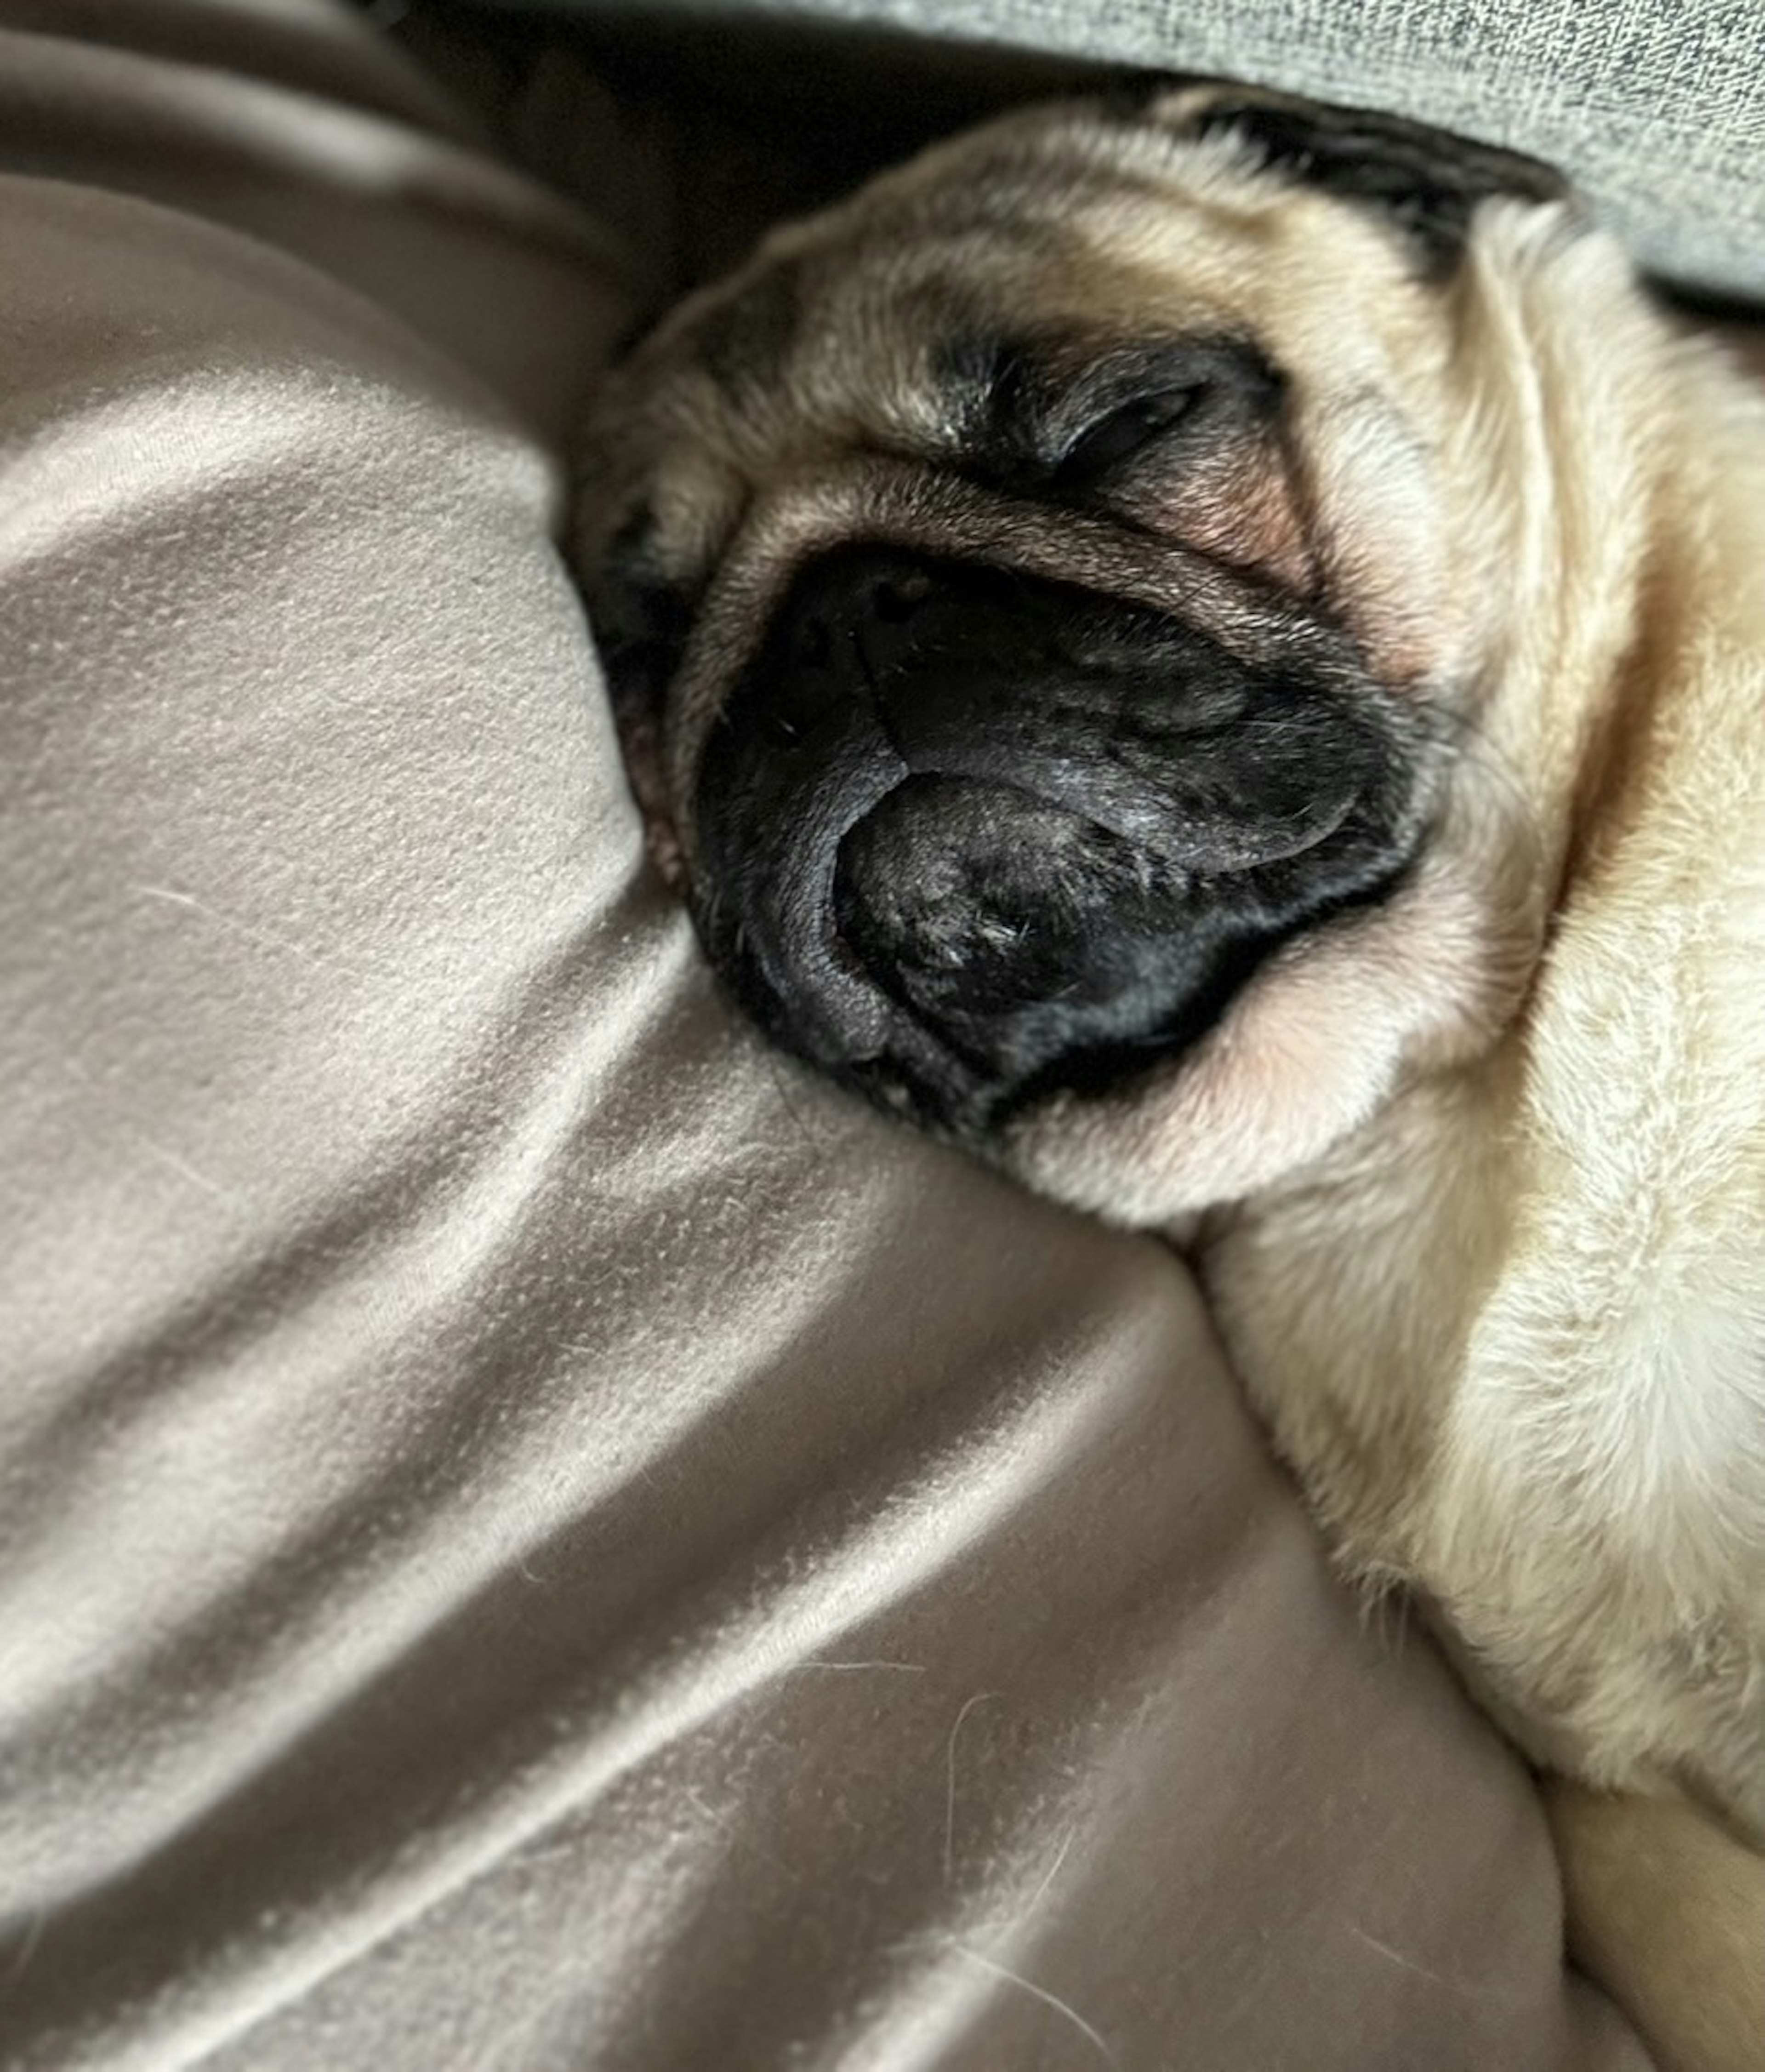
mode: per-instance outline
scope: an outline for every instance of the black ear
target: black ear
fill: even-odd
[[[1238,87],[1197,90],[1172,94],[1168,110],[1181,132],[1200,138],[1229,131],[1258,150],[1266,165],[1290,179],[1375,212],[1409,238],[1427,273],[1437,278],[1449,272],[1463,249],[1472,214],[1480,202],[1502,195],[1539,203],[1562,199],[1570,191],[1565,178],[1541,161],[1382,112],[1311,103],[1299,98]]]

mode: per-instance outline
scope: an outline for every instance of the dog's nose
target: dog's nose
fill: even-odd
[[[1158,984],[1159,937],[1185,891],[1180,873],[1107,829],[1013,784],[958,775],[910,774],[852,828],[840,843],[833,887],[838,932],[880,989],[947,1047],[993,1079],[1016,1077],[1041,1060],[1055,1032],[1103,1009],[1143,1019],[1128,997]]]
[[[1259,669],[1173,616],[1005,569],[866,545],[831,552],[800,570],[707,746],[696,794],[698,915],[712,956],[771,1034],[839,1076],[954,1125],[986,1112],[1075,1058],[1135,1056],[1190,1041],[1273,941],[1331,902],[1359,897],[1393,866],[1389,808],[1396,767],[1386,734],[1351,701],[1284,668]]]

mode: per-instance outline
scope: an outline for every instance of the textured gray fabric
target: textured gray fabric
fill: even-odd
[[[617,298],[556,265],[557,207],[384,109],[365,130],[289,91],[266,130],[256,12],[187,6],[204,56],[179,60],[160,14],[152,68],[47,72],[56,94],[0,93],[1,156],[25,125],[43,166],[64,146],[88,183],[0,175],[0,2062],[11,2072],[778,2071],[786,2067],[1228,2072],[1634,2072],[1642,2058],[1605,2003],[1562,1972],[1553,1867],[1527,1779],[1426,1648],[1367,1629],[1337,1589],[1222,1373],[1188,1283],[1162,1252],[1072,1222],[781,1073],[711,998],[684,925],[646,878],[581,613],[555,552],[560,470],[531,428],[565,416]],[[310,180],[329,207],[377,179],[329,265],[323,208],[288,206],[278,251],[240,199]],[[161,156],[184,93],[230,140],[202,178]],[[486,281],[509,329],[573,336],[583,360],[485,354]],[[429,337],[416,333],[399,194],[421,221]],[[275,18],[339,37],[325,66],[351,67],[343,18],[282,0]]]
[[[710,24],[761,18],[887,25],[924,36],[990,42],[1113,64],[1240,77],[1339,101],[1384,108],[1533,153],[1571,172],[1646,264],[1677,281],[1765,300],[1765,14],[1754,0],[646,0],[642,12],[672,12]],[[597,13],[596,0],[546,0],[547,12]]]

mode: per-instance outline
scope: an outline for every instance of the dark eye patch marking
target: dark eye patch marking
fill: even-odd
[[[954,430],[953,463],[974,479],[1019,494],[1078,500],[1106,486],[1110,474],[1156,450],[1176,461],[1184,444],[1254,433],[1271,421],[1281,405],[1285,384],[1279,372],[1252,339],[1229,334],[1204,334],[1087,347],[1082,339],[965,336],[947,342],[935,365]]]
[[[1110,411],[1082,433],[1061,457],[1056,478],[1063,485],[1083,485],[1107,474],[1180,426],[1197,409],[1201,391],[1191,386],[1138,396]]]
[[[964,471],[1004,487],[1046,471],[1033,429],[1038,413],[1045,405],[1045,344],[979,331],[966,331],[942,340],[934,354],[933,377],[942,397],[953,454]]]

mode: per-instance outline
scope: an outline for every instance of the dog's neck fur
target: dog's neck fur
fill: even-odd
[[[1750,1238],[1765,1190],[1765,726],[1737,730],[1736,711],[1765,712],[1765,403],[1701,340],[1676,341],[1668,321],[1624,293],[1616,261],[1600,249],[1532,254],[1493,252],[1473,309],[1505,348],[1466,356],[1482,371],[1462,436],[1509,443],[1496,462],[1538,493],[1487,532],[1511,573],[1480,727],[1533,823],[1533,871],[1547,896],[1518,1014],[1449,1056],[1413,1058],[1392,1099],[1320,1160],[1217,1219],[1202,1263],[1233,1360],[1355,1572],[1418,1582],[1473,1652],[1475,1680],[1541,1758],[1616,1785],[1686,1782],[1755,1836],[1765,1832],[1765,1725],[1755,1694],[1765,1667],[1764,1297]]]

